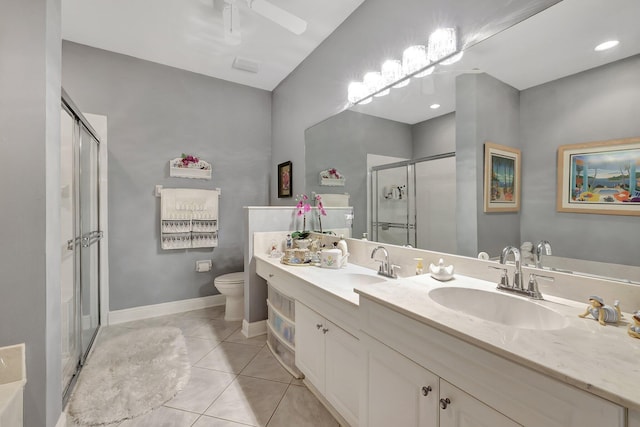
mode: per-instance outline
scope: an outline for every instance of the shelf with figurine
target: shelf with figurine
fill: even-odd
[[[334,168],[329,168],[331,169],[324,170],[320,172],[320,186],[345,186],[345,178],[343,174]]]
[[[169,161],[170,177],[174,177],[198,179],[206,179],[210,180],[212,176],[212,168],[211,164],[192,155],[188,155],[183,153],[182,156]]]

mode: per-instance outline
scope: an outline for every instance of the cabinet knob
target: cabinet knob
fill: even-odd
[[[274,274],[269,273],[271,274],[267,275],[271,278],[274,277]]]
[[[423,386],[421,390],[423,396],[428,396],[431,391],[432,391],[432,387],[430,386]]]
[[[316,324],[317,329],[320,330],[321,329],[323,325],[321,324]]]
[[[330,330],[327,328],[323,328],[322,330],[323,334],[325,334]]]
[[[451,402],[449,398],[441,398],[440,401],[440,405],[441,409],[445,410]]]

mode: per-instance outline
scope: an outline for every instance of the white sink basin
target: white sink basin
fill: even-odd
[[[565,316],[535,302],[503,293],[463,287],[440,287],[430,291],[429,295],[436,303],[465,315],[469,315],[504,325],[522,329],[548,330],[561,329],[569,325]]]
[[[387,281],[384,277],[380,276],[375,273],[370,274],[358,273],[345,273],[340,275],[340,280],[351,285],[356,286],[372,284],[385,282]]]

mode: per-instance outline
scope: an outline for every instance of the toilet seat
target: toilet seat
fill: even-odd
[[[219,276],[214,279],[214,284],[232,285],[233,284],[244,284],[244,272],[236,272],[234,273],[229,273]]]

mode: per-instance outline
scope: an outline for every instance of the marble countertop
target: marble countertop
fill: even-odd
[[[339,270],[282,265],[279,260],[260,255],[256,257],[355,305],[359,305],[359,296],[369,299],[415,320],[546,375],[631,409],[640,410],[640,340],[627,336],[627,326],[632,316],[626,312],[622,324],[602,326],[593,318],[579,318],[578,314],[583,313],[587,304],[545,295],[545,301],[534,302],[566,316],[566,327],[553,330],[523,329],[504,325],[455,311],[437,303],[429,295],[430,290],[441,287],[465,287],[495,292],[495,283],[460,275],[447,282],[436,281],[427,274],[394,280],[378,276],[374,270],[351,264]],[[365,276],[380,277],[378,283],[364,281]],[[353,280],[344,280],[345,275]]]

